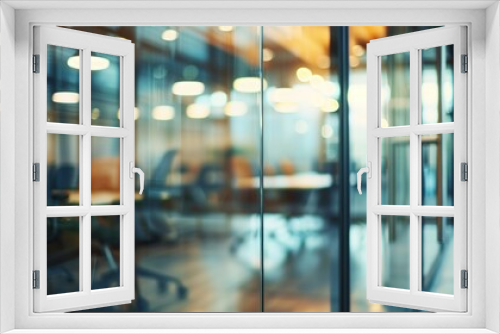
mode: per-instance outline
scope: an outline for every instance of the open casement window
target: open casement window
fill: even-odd
[[[34,258],[34,312],[62,312],[128,303],[134,298],[134,174],[137,170],[134,166],[134,45],[130,41],[60,28],[43,26],[34,28],[33,76],[34,80],[34,172]],[[103,272],[96,264],[98,260],[107,262],[107,271]],[[74,270],[68,270],[62,263],[72,265]]]
[[[461,278],[467,274],[467,238],[466,234],[467,216],[467,169],[467,164],[466,100],[466,28],[456,26],[433,29],[370,41],[367,48],[367,88],[368,92],[367,121],[367,250],[367,299],[378,304],[433,311],[467,311],[466,290]]]

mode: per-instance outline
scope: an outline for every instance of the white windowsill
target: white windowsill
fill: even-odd
[[[202,329],[196,329],[146,330],[132,329],[126,330],[114,329],[110,330],[74,329],[70,330],[66,329],[51,330],[47,329],[20,329],[6,332],[5,334],[98,334],[162,334],[231,334],[235,333],[250,334],[335,334],[392,334],[452,334],[475,334],[496,333],[486,329]]]

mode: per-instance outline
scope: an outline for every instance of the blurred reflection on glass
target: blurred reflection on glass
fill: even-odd
[[[180,312],[258,312],[260,308],[260,246],[259,242],[260,216],[260,123],[259,38],[258,27],[154,27],[82,27],[77,29],[126,38],[136,44],[136,78],[136,165],[144,170],[147,179],[143,196],[136,193],[136,298],[131,304],[91,311]],[[120,187],[115,186],[119,169],[119,145],[108,140],[92,138],[92,198],[94,203],[114,201]],[[116,94],[117,66],[107,55],[99,55],[111,61],[108,68],[92,72],[93,79],[103,75],[92,89],[93,97],[100,96],[98,101],[93,101],[93,124],[117,126],[108,122],[117,118]],[[113,263],[100,254],[96,276],[100,282],[107,273],[113,273]],[[108,243],[114,262],[118,263],[115,242]],[[97,218],[107,227],[109,217],[93,217],[93,228]],[[103,196],[97,197],[96,186],[106,188],[99,191]],[[97,95],[101,89],[107,94]]]
[[[422,205],[454,206],[454,133],[449,134],[429,135],[421,136],[422,148],[421,146],[422,162]]]
[[[180,27],[145,27],[136,29],[136,49],[143,50],[138,59],[140,66],[135,73],[140,86],[136,100],[141,113],[136,122],[136,164],[146,172],[145,196],[136,203],[136,237],[138,278],[144,288],[142,298],[149,303],[149,309],[165,312],[258,312],[260,308],[260,246],[258,237],[260,226],[260,126],[259,33],[256,27]]]
[[[454,274],[453,275],[454,263],[453,253],[454,243],[454,220],[450,217],[421,217],[422,235],[422,291],[449,294],[453,294]]]
[[[80,217],[64,217],[62,218],[47,218],[47,294],[50,295],[80,291],[79,273],[80,261],[80,252],[79,248],[80,232]]]
[[[338,300],[332,299],[332,294],[337,294],[336,289],[332,289],[332,266],[339,245],[332,240],[338,232],[338,204],[334,202],[338,195],[338,176],[334,174],[338,169],[339,159],[338,147],[339,137],[338,111],[340,90],[337,73],[338,69],[337,59],[332,59],[330,53],[332,43],[336,47],[337,29],[328,27],[264,27],[264,48],[273,54],[272,60],[264,62],[265,85],[264,124],[264,267],[265,282],[264,287],[264,312],[328,312],[338,307]]]
[[[260,175],[265,173],[264,234],[265,311],[339,311],[339,284],[343,275],[338,236],[340,198],[338,188],[340,178],[353,180],[358,169],[366,164],[366,44],[369,40],[418,30],[423,27],[349,27],[350,49],[339,48],[337,27],[265,27],[263,48],[264,80],[264,162],[260,161],[260,134],[259,27],[79,27],[80,30],[130,39],[136,46],[136,165],[144,170],[147,178],[144,196],[136,195],[136,299],[129,305],[107,308],[101,311],[174,312],[254,312],[260,311],[260,230]],[[368,303],[366,297],[366,192],[359,196],[352,182],[350,201],[351,205],[350,238],[350,312],[410,311]],[[351,172],[339,175],[340,126],[337,115],[341,108],[339,94],[342,88],[348,91],[350,133],[349,146]],[[349,57],[349,85],[338,81],[339,55]],[[387,72],[387,82],[396,82],[399,71]]]
[[[381,265],[381,286],[404,289],[410,289],[410,217],[406,216],[381,216],[381,246],[380,244],[382,264]]]
[[[380,126],[385,127],[409,125],[410,105],[410,55],[408,51],[403,53],[393,54],[381,56],[381,86],[380,97],[381,113]]]
[[[380,138],[381,160],[381,205],[410,205],[410,166],[409,156],[410,144],[409,137],[390,137],[386,138]]]
[[[93,216],[91,219],[91,252],[92,256],[91,263],[92,267],[91,272],[91,289],[93,290],[121,286],[120,279],[120,258],[121,216]]]
[[[453,45],[439,47],[421,50],[422,77],[421,96],[422,120],[422,124],[431,123],[453,122],[454,118],[454,50]]]
[[[120,104],[120,57],[96,52],[91,52],[91,124],[103,126],[120,126],[119,114]]]
[[[356,172],[361,168],[366,166],[366,119],[367,115],[366,92],[366,45],[370,40],[407,33],[430,28],[433,27],[361,26],[351,26],[349,30],[350,41],[349,50],[350,69],[349,74],[349,98],[350,132],[349,149],[351,169],[350,174],[351,180],[355,180]],[[412,310],[369,303],[366,299],[366,183],[362,182],[362,196],[357,193],[355,182],[352,182],[350,197],[350,213],[351,217],[350,228],[351,255],[350,262],[351,312],[407,312]],[[388,95],[390,86],[386,84],[403,80],[406,74],[406,85],[409,85],[409,78],[406,65],[400,67],[402,71],[386,71],[382,81],[386,83],[382,97],[387,101],[392,95]],[[405,181],[393,191],[397,193],[404,192],[408,194],[409,181]],[[402,112],[409,117],[409,111]],[[409,124],[409,118],[403,123]],[[389,124],[382,124],[382,126],[389,126]]]
[[[79,80],[79,50],[57,46],[47,45],[47,122],[70,123],[77,124],[80,122],[79,111],[79,89],[80,85]]]
[[[91,137],[91,205],[101,205],[120,204],[120,144],[120,138],[96,137]]]
[[[58,134],[47,134],[47,206],[58,206],[79,205],[80,201],[79,194],[79,159],[79,136]]]

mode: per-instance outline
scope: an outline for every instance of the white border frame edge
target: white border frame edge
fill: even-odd
[[[493,255],[490,251],[498,251],[498,246],[491,243],[495,240],[498,244],[498,220],[488,214],[489,220],[485,223],[485,171],[473,166],[485,166],[485,145],[494,150],[492,159],[498,160],[498,142],[487,143],[483,134],[486,127],[485,95],[489,100],[498,93],[494,91],[485,92],[485,46],[498,50],[499,40],[492,32],[485,38],[485,10],[414,10],[410,11],[381,9],[365,11],[339,10],[249,10],[243,11],[227,9],[198,11],[176,10],[146,11],[142,10],[102,10],[90,20],[92,10],[36,10],[16,11],[16,61],[15,74],[3,69],[9,66],[3,53],[6,48],[2,46],[2,110],[16,99],[15,112],[8,115],[0,114],[2,124],[12,127],[12,118],[15,113],[15,129],[16,147],[4,148],[11,142],[11,138],[1,133],[0,142],[2,150],[0,158],[15,156],[16,166],[16,194],[16,244],[19,251],[14,254],[17,260],[25,259],[28,246],[22,236],[29,234],[26,192],[31,188],[30,173],[31,154],[28,150],[31,140],[30,107],[25,94],[30,75],[30,24],[55,22],[77,24],[84,22],[91,25],[107,24],[138,25],[145,22],[149,25],[165,23],[184,25],[215,25],[236,23],[241,25],[274,23],[273,24],[321,24],[356,25],[357,21],[365,25],[389,24],[398,25],[430,25],[434,22],[462,24],[472,24],[470,31],[473,43],[473,50],[468,49],[471,57],[469,84],[473,83],[473,100],[469,98],[469,132],[479,135],[474,138],[470,172],[470,176],[474,181],[472,192],[473,212],[469,212],[469,221],[475,222],[474,248],[470,250],[474,261],[469,260],[471,274],[469,294],[473,313],[460,316],[453,314],[428,315],[426,327],[444,329],[427,330],[422,328],[421,333],[490,333],[485,327],[498,332],[499,314],[498,273],[500,268],[497,252]],[[346,328],[353,326],[365,329],[329,330],[310,330],[317,333],[369,333],[382,331],[368,328],[400,328],[383,332],[408,332],[396,324],[386,324],[389,317],[406,321],[419,315],[391,314],[315,314],[311,315],[293,314],[250,314],[242,316],[238,314],[213,315],[173,314],[159,317],[169,317],[171,328],[180,328],[183,323],[192,323],[195,316],[198,330],[175,330],[176,333],[227,332],[236,332],[232,330],[202,331],[211,323],[226,328],[256,328],[240,332],[283,333],[285,324],[300,328]],[[44,319],[33,319],[25,312],[31,306],[29,290],[25,287],[30,285],[30,264],[14,266],[11,256],[14,250],[12,242],[6,243],[2,241],[0,252],[2,279],[0,287],[2,295],[1,314],[8,322],[2,322],[2,331],[14,328],[31,328],[32,330],[15,329],[12,333],[35,333],[50,332],[35,330],[40,325],[65,328],[64,324],[54,324],[55,318],[65,318],[61,314],[43,315]],[[138,317],[150,319],[154,328],[162,328],[158,315],[139,315],[117,316],[115,320],[128,318],[123,328],[133,328],[128,322],[137,321]],[[16,297],[7,291],[13,290],[4,277],[5,270],[12,273],[15,267],[15,277],[27,277],[16,281]],[[490,25],[499,30],[498,7],[496,3],[489,8]],[[488,182],[486,190],[495,190],[491,200],[498,207],[498,183]],[[8,237],[2,232],[10,230],[12,221],[2,219],[1,230],[3,239]],[[84,332],[130,333],[134,330],[88,330]],[[498,83],[498,72],[488,71],[489,82]],[[481,255],[486,255],[489,269],[492,276],[487,275]],[[437,318],[448,320],[455,329],[442,325]],[[498,131],[498,123],[488,122],[488,129]],[[486,234],[490,236],[487,253],[483,241]],[[0,169],[0,177],[7,178],[5,172],[3,163]],[[14,188],[6,189],[2,186],[0,197],[7,189],[10,196]],[[12,307],[15,303],[15,324],[12,323]],[[488,53],[488,60],[499,62],[497,51],[497,58],[491,59],[494,55]],[[142,330],[141,333],[161,333],[155,330]],[[97,322],[93,328],[104,328],[102,323]],[[498,101],[492,101],[489,106],[498,107]],[[497,175],[498,164],[491,167]],[[491,114],[498,112],[496,108],[489,110]],[[475,273],[486,273],[481,277],[476,277]],[[285,330],[298,333],[304,330]],[[13,12],[11,8],[6,10],[2,17],[8,12]],[[160,330],[165,334],[173,330]],[[471,114],[477,115],[473,122]],[[5,37],[2,29],[2,43]],[[89,319],[88,315],[79,320]],[[90,316],[95,319],[103,316]]]
[[[15,178],[11,176],[15,175],[15,149],[11,139],[15,137],[15,88],[15,67],[11,65],[15,63],[15,10],[4,3],[0,3],[0,72],[1,76],[0,83],[0,98],[1,102],[0,115],[0,233],[0,333],[13,328],[15,324],[14,304],[15,300],[15,269],[15,259],[12,255],[15,250],[14,238],[15,232],[15,199],[14,195],[15,183]]]
[[[485,123],[486,138],[485,149],[488,153],[485,158],[485,173],[490,179],[485,185],[486,198],[485,202],[486,232],[486,258],[498,262],[498,258],[494,254],[500,254],[500,249],[498,239],[500,235],[500,207],[497,203],[500,203],[500,133],[499,129],[500,123],[500,98],[498,91],[500,84],[500,3],[497,2],[486,9],[485,54],[485,69],[487,63],[488,69],[485,76],[486,92],[485,118],[489,121]],[[500,333],[499,307],[500,273],[500,266],[486,266],[485,270],[487,295],[486,293],[486,327]]]

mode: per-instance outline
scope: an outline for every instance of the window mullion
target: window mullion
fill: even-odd
[[[80,159],[82,166],[80,177],[82,189],[81,194],[81,202],[85,208],[89,210],[85,216],[83,216],[81,229],[82,241],[80,245],[81,259],[81,269],[80,273],[83,284],[83,291],[87,293],[91,292],[91,217],[90,213],[91,199],[91,133],[90,133],[91,119],[91,50],[86,48],[81,51],[82,55],[81,60],[81,81],[80,86],[81,108],[80,112],[82,125],[87,129],[86,133],[82,137],[82,146]]]
[[[411,130],[410,137],[410,205],[411,209],[410,218],[410,289],[411,293],[416,293],[419,289],[420,265],[419,256],[420,252],[419,217],[412,211],[418,204],[418,200],[419,186],[418,182],[419,178],[419,136],[414,132],[415,128],[418,124],[419,96],[419,60],[418,49],[414,48],[410,50],[410,126]]]

